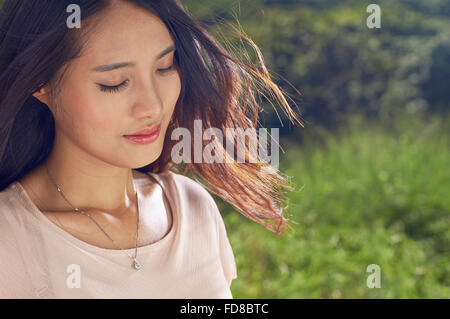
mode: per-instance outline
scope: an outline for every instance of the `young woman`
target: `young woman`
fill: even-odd
[[[248,152],[245,163],[225,162],[185,161],[183,174],[174,162],[172,133],[179,127],[194,132],[194,120],[199,120],[203,129],[256,128],[260,106],[256,99],[261,85],[265,86],[272,100],[279,103],[292,120],[301,121],[287,103],[284,93],[272,82],[260,56],[261,70],[247,65],[224,51],[176,0],[100,0],[67,1],[6,0],[0,13],[0,296],[4,298],[231,298],[230,283],[237,276],[234,258],[223,220],[209,191],[223,198],[246,216],[278,234],[283,232],[288,221],[282,214],[287,183],[270,165],[262,161],[250,162]],[[224,144],[217,144],[214,152],[227,155]],[[79,27],[73,27],[77,12],[81,18]],[[239,145],[237,138],[231,137],[233,150]]]

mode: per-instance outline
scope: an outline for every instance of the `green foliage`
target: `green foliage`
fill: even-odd
[[[268,66],[275,76],[280,75],[277,81],[288,93],[296,94],[283,77],[303,94],[300,105],[301,114],[309,121],[332,128],[345,123],[346,115],[355,113],[377,118],[384,122],[404,112],[412,114],[425,110],[436,111],[444,114],[449,111],[450,91],[445,88],[450,72],[450,25],[448,1],[439,0],[428,2],[416,0],[394,1],[377,1],[381,8],[381,29],[369,29],[365,23],[369,13],[365,12],[370,1],[334,1],[330,0],[312,1],[264,1],[260,0],[238,1],[218,1],[186,0],[182,3],[211,30],[214,35],[219,35],[219,29],[228,30],[224,24],[212,25],[213,19],[222,18],[234,24],[240,24],[241,28],[260,48]],[[268,126],[278,122],[275,112],[267,112]],[[228,37],[220,37],[222,43],[240,43],[230,33]],[[238,51],[245,48],[233,46]]]
[[[231,285],[234,298],[447,298],[450,294],[450,183],[450,171],[447,166],[450,161],[450,116],[445,120],[436,117],[404,117],[390,130],[360,117],[353,117],[346,128],[333,133],[318,129],[315,138],[307,137],[301,148],[294,140],[286,140],[282,144],[286,151],[280,170],[290,176],[297,189],[290,194],[290,217],[292,230],[277,238],[274,234],[225,206],[220,204],[237,263],[238,277]],[[368,264],[378,264],[381,268],[381,289],[369,289],[366,285]]]

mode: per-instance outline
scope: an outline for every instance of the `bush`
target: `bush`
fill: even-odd
[[[301,147],[292,140],[281,143],[286,151],[280,169],[292,178],[298,189],[291,193],[290,211],[293,231],[278,238],[272,233],[221,205],[237,264],[238,278],[231,284],[234,298],[447,298],[450,294],[450,260],[448,255],[450,234],[450,169],[449,120],[433,117],[426,119],[400,119],[394,128],[388,130],[355,116],[350,121],[350,126],[336,133],[320,132],[315,139],[307,138]],[[366,287],[366,266],[377,263],[381,268],[381,289]]]

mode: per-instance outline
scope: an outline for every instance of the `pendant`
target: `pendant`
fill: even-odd
[[[133,267],[137,270],[139,270],[141,267],[141,265],[135,257],[134,260]]]

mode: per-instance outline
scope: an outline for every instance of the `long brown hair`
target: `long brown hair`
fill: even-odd
[[[275,107],[281,107],[291,122],[303,125],[302,119],[293,111],[288,102],[289,95],[274,83],[266,67],[258,46],[242,32],[238,35],[253,47],[256,53],[256,64],[245,63],[228,52],[186,11],[178,0],[126,0],[151,11],[163,21],[173,36],[176,45],[175,60],[181,76],[181,92],[165,137],[164,147],[161,155],[155,162],[135,170],[158,173],[171,169],[183,168],[182,173],[188,174],[201,183],[212,193],[222,198],[246,216],[279,235],[284,232],[289,220],[283,216],[290,185],[280,173],[269,164],[257,158],[252,161],[250,152],[245,153],[245,162],[197,163],[193,160],[182,165],[176,165],[171,158],[171,151],[176,142],[170,138],[174,129],[182,127],[194,132],[194,120],[200,120],[204,129],[213,127],[222,131],[225,137],[227,128],[256,129],[259,124],[259,114],[262,106],[259,97],[263,97]],[[92,28],[70,29],[66,27],[66,7],[74,1],[6,0],[0,14],[0,191],[22,177],[46,159],[53,146],[55,129],[53,116],[46,106],[31,95],[47,83],[59,83],[69,62],[81,52],[84,41],[95,24],[93,17],[108,8],[111,2],[107,0],[96,1],[90,0],[77,1],[84,18]],[[217,143],[215,150],[229,157],[223,144]],[[235,151],[241,142],[231,136]],[[253,142],[251,137],[244,142],[247,150]]]

